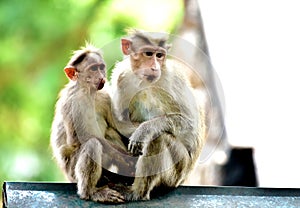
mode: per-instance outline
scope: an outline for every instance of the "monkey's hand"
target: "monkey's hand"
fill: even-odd
[[[131,151],[129,152],[133,154],[133,156],[137,156],[142,155],[142,151],[144,146],[143,142],[135,141],[135,140],[130,138],[130,140],[128,146],[128,150]]]
[[[131,136],[129,139],[128,150],[135,156],[141,155],[143,154],[142,151],[145,144],[146,143],[150,142],[155,137],[156,137],[155,131],[150,122],[145,122],[141,124],[140,125]]]
[[[179,113],[172,113],[174,114],[165,115],[156,117],[150,120],[146,121],[139,125],[139,126],[134,132],[129,139],[128,151],[135,155],[135,156],[143,154],[142,150],[146,143],[148,143],[159,137],[160,135],[164,133],[173,134],[177,135],[179,130],[180,132],[185,131],[187,131],[188,130],[190,125],[186,118]]]

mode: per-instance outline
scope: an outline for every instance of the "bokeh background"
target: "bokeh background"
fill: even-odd
[[[62,181],[64,178],[54,162],[49,145],[50,128],[54,112],[54,107],[58,92],[68,80],[64,74],[63,69],[71,55],[71,51],[79,48],[87,40],[101,48],[125,34],[124,29],[128,27],[135,27],[147,30],[173,31],[181,20],[183,11],[183,2],[179,0],[140,0],[136,1],[130,0],[44,0],[30,0],[26,1],[12,0],[0,0],[0,141],[0,185],[4,181]],[[116,57],[111,58],[109,52],[104,54],[107,61]],[[114,55],[120,52],[110,51]]]
[[[300,153],[299,149],[300,145],[300,107],[300,51],[300,29],[299,25],[300,15],[300,2],[296,0],[228,0],[224,1],[218,0],[199,0],[212,62],[219,77],[223,88],[226,103],[225,112],[225,122],[230,143],[237,146],[254,146],[257,172],[260,186],[267,187],[300,187],[300,168],[299,163]]]

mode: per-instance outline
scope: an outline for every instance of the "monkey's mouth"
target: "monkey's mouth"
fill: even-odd
[[[151,83],[155,83],[160,77],[160,71],[154,71],[151,69],[139,69],[141,70],[137,70],[135,73],[140,79],[146,82]]]
[[[97,90],[101,90],[104,86],[105,82],[105,79],[101,79],[101,80],[98,85],[97,88]]]
[[[146,79],[150,82],[154,81],[154,80],[158,77],[153,75],[150,75],[146,76]]]

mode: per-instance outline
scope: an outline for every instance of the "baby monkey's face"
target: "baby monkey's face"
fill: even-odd
[[[78,66],[77,68],[78,74],[78,81],[81,85],[85,85],[86,86],[91,88],[89,89],[101,90],[104,86],[106,79],[106,67],[104,62],[102,59],[102,57],[97,54],[93,53],[91,53],[84,59],[86,59],[83,63],[83,64]]]

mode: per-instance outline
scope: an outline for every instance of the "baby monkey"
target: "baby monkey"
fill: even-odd
[[[102,167],[109,167],[113,162],[127,166],[124,160],[122,154],[126,154],[126,148],[122,142],[121,138],[114,128],[111,112],[111,101],[108,93],[103,89],[106,77],[106,67],[99,49],[87,44],[88,45],[75,52],[64,70],[70,81],[60,93],[60,96],[56,104],[56,109],[51,132],[51,144],[55,158],[69,180],[77,183],[78,191],[78,195],[83,199],[109,203],[119,203],[124,201],[123,196],[118,192],[109,188],[107,185],[99,187],[100,178],[103,177]]]

